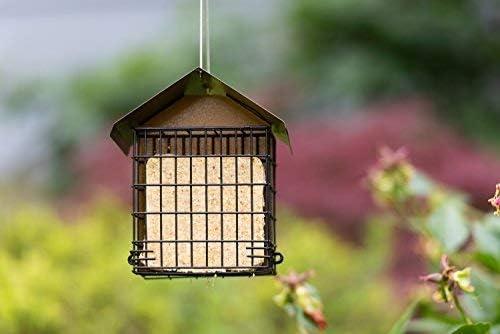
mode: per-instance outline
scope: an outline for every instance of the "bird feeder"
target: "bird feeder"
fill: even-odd
[[[131,147],[133,185],[133,239],[129,259],[133,273],[146,277],[249,276],[276,274],[276,265],[282,262],[283,257],[276,249],[275,187],[276,173],[276,139],[289,144],[288,132],[283,121],[201,68],[197,68],[126,115],[113,125],[111,137],[125,154],[129,156]]]

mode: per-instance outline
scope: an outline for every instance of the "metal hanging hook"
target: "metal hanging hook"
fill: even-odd
[[[200,43],[199,56],[199,67],[210,73],[210,49],[209,26],[209,9],[208,0],[200,0],[200,40],[199,45]]]

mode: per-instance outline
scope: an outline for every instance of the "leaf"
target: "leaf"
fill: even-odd
[[[494,325],[492,326],[490,332],[491,330],[491,334],[500,334],[500,324],[496,325]]]
[[[410,181],[409,186],[410,190],[414,196],[429,196],[430,193],[434,190],[435,186],[431,179],[430,179],[424,174],[418,171],[415,171]]]
[[[389,333],[390,334],[404,334],[409,323],[414,313],[419,302],[418,300],[415,300],[408,306],[402,315],[396,322],[391,329]]]
[[[444,252],[451,253],[455,252],[462,246],[469,236],[469,230],[464,213],[464,203],[457,198],[453,198],[444,202],[432,213],[427,222],[427,226],[428,230],[435,239],[440,242]]]
[[[475,267],[472,274],[472,283],[476,290],[474,294],[465,294],[461,296],[462,304],[467,313],[474,319],[481,321],[488,321],[500,318],[500,290],[499,285],[493,277]]]
[[[492,271],[496,273],[500,273],[500,259],[493,256],[489,254],[478,252],[477,251],[474,255],[474,260],[480,263],[487,268]]]
[[[453,334],[482,334],[489,333],[490,328],[490,324],[486,323],[477,323],[475,324],[463,325],[456,330],[451,333]]]
[[[489,268],[498,271],[498,267],[500,266],[500,217],[497,217],[488,215],[483,223],[478,223],[474,225],[473,234],[477,251],[476,258]]]
[[[287,289],[283,289],[279,294],[274,296],[273,299],[276,304],[280,307],[284,307],[286,304],[290,303],[289,296],[289,290]]]
[[[299,331],[302,334],[308,334],[317,332],[317,330],[316,326],[312,320],[307,317],[301,309],[297,308],[296,319]]]
[[[456,326],[444,321],[438,319],[428,318],[421,319],[417,319],[411,320],[408,326],[407,330],[411,332],[431,334],[438,334],[447,333],[456,328]]]
[[[477,249],[482,252],[491,254],[500,257],[500,217],[493,216],[491,215],[487,215],[483,222],[475,225],[474,231],[474,235]]]

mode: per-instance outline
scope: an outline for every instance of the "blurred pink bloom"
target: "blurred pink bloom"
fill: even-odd
[[[496,188],[495,195],[487,201],[496,209],[495,214],[496,215],[500,215],[500,184],[499,182],[496,186]]]

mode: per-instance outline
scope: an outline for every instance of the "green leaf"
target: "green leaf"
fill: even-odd
[[[413,195],[420,196],[429,196],[431,192],[435,189],[435,185],[431,179],[430,179],[424,174],[418,171],[415,171],[412,177],[409,185],[410,191],[411,191]]]
[[[491,334],[500,334],[500,324],[496,325],[494,325],[492,326],[490,332],[491,330]]]
[[[500,288],[494,277],[491,276],[475,267],[472,274],[472,283],[475,288],[475,294],[465,294],[461,296],[462,304],[467,314],[478,321],[488,322],[500,318]]]
[[[476,256],[481,263],[493,270],[498,271],[498,267],[500,266],[500,217],[488,215],[483,223],[478,223],[474,225],[473,234],[477,252]]]
[[[297,307],[296,315],[296,319],[300,334],[307,334],[314,333],[317,331],[316,327],[312,321],[307,317],[305,315],[302,309],[298,308]]]
[[[452,253],[458,250],[462,246],[469,236],[469,230],[464,213],[464,203],[460,200],[456,198],[453,198],[444,202],[432,213],[427,222],[427,229],[431,234],[441,245],[444,252]]]
[[[411,303],[406,309],[402,315],[396,322],[391,329],[389,333],[390,334],[404,334],[406,331],[407,326],[411,319],[419,302],[420,301],[416,300]]]
[[[478,323],[476,324],[464,325],[451,333],[454,334],[482,334],[489,333],[490,328],[490,324],[486,323]]]
[[[427,318],[417,319],[411,320],[408,326],[407,330],[411,332],[433,334],[438,334],[447,333],[456,328],[456,326],[444,321],[439,319]]]
[[[283,289],[279,294],[274,296],[273,299],[276,304],[280,307],[284,307],[286,304],[290,303],[289,296],[290,295],[288,289]]]
[[[478,252],[477,251],[474,255],[474,260],[480,263],[487,268],[492,271],[496,273],[500,273],[500,259],[493,256],[489,254]]]

